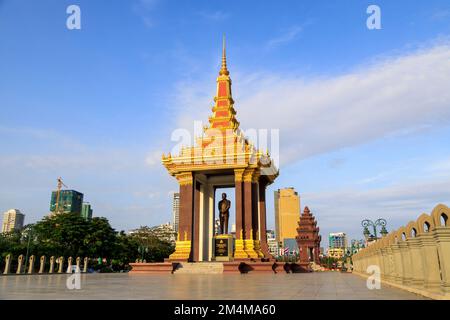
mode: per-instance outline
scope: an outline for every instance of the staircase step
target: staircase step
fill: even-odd
[[[176,269],[175,273],[180,274],[219,274],[223,273],[223,263],[217,262],[200,262],[196,263],[180,263],[179,267]]]

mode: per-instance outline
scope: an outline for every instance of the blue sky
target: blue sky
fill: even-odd
[[[162,223],[171,220],[171,193],[178,187],[160,163],[160,154],[172,150],[171,132],[177,128],[191,128],[193,119],[206,121],[215,91],[215,81],[219,67],[222,35],[226,33],[228,58],[237,110],[242,128],[280,129],[280,176],[268,191],[268,226],[273,227],[273,190],[291,185],[301,193],[302,206],[308,205],[318,218],[322,233],[343,231],[355,238],[361,238],[360,221],[364,218],[386,217],[390,231],[408,222],[439,203],[450,204],[450,46],[450,4],[446,1],[345,1],[283,1],[174,1],[152,0],[120,1],[68,1],[56,0],[24,1],[0,0],[0,211],[19,207],[26,215],[26,222],[33,222],[47,214],[51,191],[61,175],[68,186],[84,193],[97,215],[106,216],[117,230]],[[82,30],[66,29],[66,7],[72,4],[80,5]],[[368,30],[366,9],[371,3],[381,7],[382,30]]]

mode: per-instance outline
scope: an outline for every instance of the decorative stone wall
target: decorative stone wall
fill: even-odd
[[[412,221],[405,226],[393,231],[380,240],[363,249],[353,256],[353,273],[368,277],[367,268],[372,265],[379,266],[380,270],[382,283],[397,287],[435,299],[443,299],[450,300],[450,208],[440,203],[433,210],[431,214],[422,214],[416,221]]]

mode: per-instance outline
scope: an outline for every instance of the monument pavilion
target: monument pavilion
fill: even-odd
[[[236,235],[232,260],[257,260],[262,261],[270,259],[266,237],[266,187],[275,180],[279,173],[268,153],[257,149],[244,135],[239,126],[232,96],[230,73],[227,68],[226,52],[224,40],[221,67],[217,81],[217,89],[211,116],[200,137],[196,137],[194,145],[182,148],[178,155],[162,155],[162,162],[170,175],[176,178],[179,184],[180,203],[179,224],[175,252],[169,257],[168,261],[214,261],[213,241],[214,237],[215,201],[216,189],[234,187],[235,195]]]

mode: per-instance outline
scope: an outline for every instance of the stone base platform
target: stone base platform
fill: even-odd
[[[224,262],[223,265],[223,273],[226,274],[237,274],[241,273],[240,268],[239,270],[241,262],[237,261],[233,261],[231,262]]]
[[[180,274],[222,274],[224,267],[222,262],[199,262],[193,263],[179,262],[173,273]]]
[[[130,274],[169,274],[174,273],[178,265],[178,263],[168,262],[162,262],[160,263],[132,263],[129,265],[133,268],[132,269],[129,273]]]
[[[295,263],[290,263],[290,272],[293,273],[304,273],[313,272],[313,270],[311,268],[309,263],[302,263],[299,262]]]
[[[175,262],[147,263],[131,263],[132,271],[131,269],[130,274],[167,274],[179,273],[206,274],[214,273],[215,274],[221,273],[228,274],[237,274],[241,273],[245,274],[249,273],[253,274],[268,273],[274,274],[299,273],[303,273],[312,272],[312,271],[308,263],[291,263],[268,261],[240,260],[242,261],[220,262],[209,262],[188,263],[183,261]]]
[[[251,274],[258,273],[275,273],[274,266],[274,262],[249,261],[235,261],[231,262],[224,262],[224,273],[253,273]]]
[[[297,273],[305,273],[312,272],[312,271],[309,266],[309,263],[302,263],[280,262],[276,262],[274,267],[274,271],[276,274]]]
[[[223,270],[224,273],[253,273],[251,274],[258,273],[275,273],[280,272],[276,269],[278,265],[272,261],[262,261],[240,260],[242,261],[225,262]]]
[[[271,273],[275,273],[274,264],[274,262],[249,262],[243,264],[245,265],[241,265],[241,273]]]
[[[290,273],[290,267],[288,263],[280,262],[274,262],[274,273],[277,274],[283,274]]]

